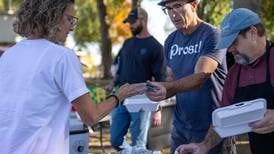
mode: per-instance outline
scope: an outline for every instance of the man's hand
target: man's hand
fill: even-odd
[[[134,84],[126,84],[122,85],[119,89],[115,94],[116,94],[120,101],[124,100],[125,98],[137,95],[140,95],[145,93],[146,89],[143,83],[138,83]]]
[[[272,109],[268,109],[266,113],[264,118],[260,120],[250,124],[249,126],[252,128],[253,132],[260,133],[258,134],[263,134],[270,133],[274,131],[274,110]]]
[[[159,82],[152,82],[148,81],[147,83],[149,83],[149,84],[154,86],[157,90],[155,91],[151,91],[147,90],[146,93],[147,97],[153,101],[160,101],[166,99],[166,94],[167,92],[165,87]]]
[[[221,141],[222,140],[214,130],[212,125],[211,125],[205,138],[201,143],[192,143],[179,146],[176,150],[181,154],[185,154],[189,153],[196,154],[205,154],[213,147],[220,143]]]
[[[181,145],[175,150],[180,154],[186,154],[190,153],[195,154],[206,154],[208,150],[208,149],[205,144],[199,143],[191,143],[189,144]]]
[[[152,123],[152,127],[157,127],[161,125],[161,111],[157,111],[152,113],[152,119],[151,117]]]

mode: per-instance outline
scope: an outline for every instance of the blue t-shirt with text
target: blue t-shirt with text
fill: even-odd
[[[165,42],[165,56],[168,66],[172,69],[174,76],[175,80],[180,78],[185,77],[194,73],[195,66],[199,57],[204,56],[210,57],[215,60],[219,64],[216,70],[200,89],[188,92],[180,93],[176,93],[176,101],[177,99],[176,107],[174,115],[174,125],[177,130],[183,129],[193,131],[207,131],[208,128],[211,122],[211,112],[215,109],[217,104],[221,101],[223,86],[227,71],[226,66],[226,50],[215,50],[216,44],[218,40],[219,36],[219,30],[211,25],[203,22],[199,26],[194,32],[189,35],[185,35],[178,30],[175,31],[169,35]]]

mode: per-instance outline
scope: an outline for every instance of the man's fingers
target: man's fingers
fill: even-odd
[[[273,132],[274,128],[274,125],[271,125],[267,126],[259,128],[253,129],[253,133],[254,132],[261,134],[265,134],[268,133]]]

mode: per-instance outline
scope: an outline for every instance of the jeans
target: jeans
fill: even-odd
[[[130,130],[132,142],[131,146],[135,146],[136,145],[140,147],[146,147],[147,141],[148,130],[150,125],[150,117],[151,113],[142,111],[138,112],[131,112],[133,113],[128,112],[128,111],[124,105],[120,105],[112,111],[112,123],[110,129],[111,140],[111,144],[115,149],[120,150],[122,150],[118,147],[123,144],[124,138],[124,137],[127,133],[130,126]]]

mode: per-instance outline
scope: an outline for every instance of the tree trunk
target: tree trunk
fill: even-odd
[[[109,78],[111,77],[110,68],[112,62],[112,58],[111,53],[112,47],[111,40],[109,36],[109,30],[108,32],[109,27],[108,23],[106,21],[107,12],[106,7],[103,0],[97,0],[97,7],[99,15],[100,25],[101,42],[100,45],[102,58],[103,72],[103,78]]]
[[[261,0],[233,0],[233,7],[234,9],[239,8],[247,8],[255,12],[260,15],[261,13]]]

